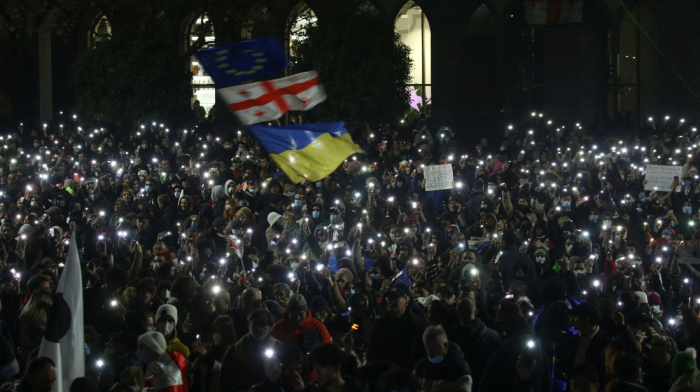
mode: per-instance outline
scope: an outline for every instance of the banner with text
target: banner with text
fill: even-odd
[[[681,178],[683,169],[682,166],[651,165],[646,165],[646,179],[645,190],[665,192],[671,191],[671,185],[673,182],[675,177]],[[680,192],[683,186],[678,186],[675,192]]]
[[[676,257],[679,263],[686,264],[700,264],[700,240],[690,240],[688,241],[683,241],[678,247],[676,251]]]
[[[426,182],[425,187],[425,191],[431,191],[447,189],[453,189],[453,172],[451,164],[444,164],[442,165],[425,166],[423,169]]]

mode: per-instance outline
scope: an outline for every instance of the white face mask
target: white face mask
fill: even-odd
[[[215,332],[213,333],[212,334],[212,341],[215,346],[218,346],[221,342],[222,337],[221,333]]]
[[[540,256],[539,256],[535,258],[537,263],[540,264],[544,264],[546,260],[546,257]]]
[[[651,305],[650,308],[652,313],[656,314],[660,313],[660,305]]]
[[[298,263],[294,262],[296,263],[291,263],[290,267],[294,272],[297,268],[299,264],[300,263]]]
[[[178,198],[180,197],[181,192],[174,192],[175,197]]]
[[[174,327],[171,323],[167,322],[162,322],[157,324],[158,331],[162,332],[164,336],[168,336],[169,335],[173,332],[174,328]]]

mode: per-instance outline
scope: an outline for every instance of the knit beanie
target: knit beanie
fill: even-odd
[[[159,332],[149,332],[139,336],[138,341],[142,343],[160,355],[166,351],[166,341],[163,335]]]
[[[349,282],[353,281],[353,273],[347,268],[342,268],[338,269],[335,275],[335,278],[338,279],[341,277],[344,277],[345,281]]]
[[[682,375],[692,371],[692,370],[696,368],[696,350],[691,347],[682,352],[678,352],[675,356],[672,361],[672,368],[678,375]]]
[[[308,308],[307,301],[303,295],[297,293],[291,296],[287,303],[287,307],[288,311],[306,311]]]
[[[168,304],[164,304],[159,307],[156,313],[156,317],[155,319],[156,323],[163,315],[169,315],[173,318],[176,325],[177,325],[178,321],[178,317],[177,308],[175,308],[175,306]]]

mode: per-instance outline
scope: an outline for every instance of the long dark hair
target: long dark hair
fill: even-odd
[[[215,350],[215,356],[217,360],[222,361],[223,357],[227,350],[237,342],[237,338],[234,327],[233,320],[228,316],[219,316],[213,322],[208,336],[207,347],[211,350]],[[213,332],[218,332],[222,335],[221,342],[218,346],[214,346],[213,337]]]

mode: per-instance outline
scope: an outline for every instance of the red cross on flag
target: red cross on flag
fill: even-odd
[[[583,0],[525,0],[525,23],[539,25],[559,25],[571,23],[580,23],[582,18]]]
[[[289,110],[297,110],[304,111],[309,110],[325,100],[326,96],[316,71],[309,71],[281,79],[257,82],[250,84],[229,87],[217,90],[219,95],[232,109],[242,124],[247,125],[278,119]]]

